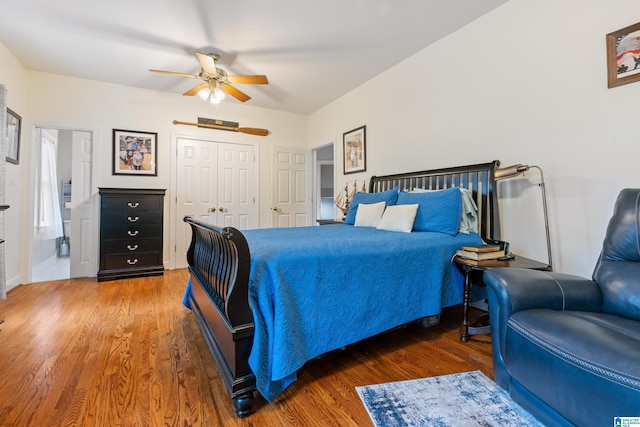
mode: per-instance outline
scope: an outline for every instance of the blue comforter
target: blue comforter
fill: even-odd
[[[331,350],[337,349],[422,317],[439,314],[442,308],[461,303],[464,280],[450,259],[461,245],[482,243],[480,237],[475,233],[452,236],[443,233],[427,232],[402,233],[379,230],[372,228],[337,224],[324,226],[278,229],[264,229],[244,231],[251,253],[251,271],[249,289],[249,301],[255,321],[255,335],[249,363],[256,377],[257,390],[270,402],[296,379],[296,372],[305,362]]]

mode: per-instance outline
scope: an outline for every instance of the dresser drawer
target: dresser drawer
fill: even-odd
[[[132,194],[131,196],[115,196],[103,197],[101,200],[101,207],[103,212],[110,211],[130,212],[131,213],[145,211],[161,211],[164,203],[163,198],[152,196]]]
[[[101,230],[101,240],[116,240],[136,238],[137,239],[151,238],[158,237],[161,231],[161,225],[142,225],[120,226],[114,225],[112,226],[104,226]]]
[[[124,254],[105,255],[103,261],[104,269],[109,270],[114,269],[114,270],[118,269],[136,268],[154,266],[162,264],[160,258],[159,252],[144,252],[146,253]]]
[[[116,225],[141,225],[160,224],[163,218],[160,211],[151,211],[147,210],[143,211],[137,211],[130,209],[126,211],[103,211],[101,219],[101,223],[103,226]]]
[[[159,238],[150,238],[146,239],[140,238],[142,239],[129,239],[105,240],[103,246],[103,251],[105,255],[120,254],[132,254],[144,252],[158,251],[162,251],[162,245]]]

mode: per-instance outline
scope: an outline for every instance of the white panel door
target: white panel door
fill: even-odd
[[[92,233],[92,206],[91,202],[92,180],[92,133],[82,131],[74,131],[72,138],[72,180],[70,220],[70,277],[86,277],[92,275],[93,244]]]
[[[183,138],[178,138],[177,142],[176,213],[176,236],[175,253],[176,268],[183,268],[187,267],[186,258],[186,252],[190,244],[191,234],[190,227],[182,220],[186,215],[217,225],[217,144],[207,141]]]
[[[175,268],[187,268],[186,255],[191,239],[191,228],[182,220],[187,215],[220,227],[231,226],[241,229],[253,228],[255,223],[254,204],[255,197],[254,182],[254,147],[249,145],[221,143],[212,141],[183,138],[177,138],[176,185]]]
[[[254,181],[254,146],[225,143],[218,143],[218,220],[221,225],[235,227],[241,230],[255,228],[254,209],[255,204]]]
[[[272,163],[273,178],[272,191],[272,227],[292,227],[307,226],[312,224],[312,213],[311,180],[310,173],[311,167],[311,151],[288,147],[274,146],[272,154]]]

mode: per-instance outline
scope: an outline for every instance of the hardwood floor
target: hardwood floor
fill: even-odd
[[[441,375],[478,369],[493,378],[490,337],[474,335],[466,345],[459,341],[458,327],[461,317],[460,307],[444,310],[440,325],[426,329],[413,325],[388,332],[309,362],[298,372],[298,380],[270,405],[256,393],[256,412],[245,419],[237,418],[209,350],[191,313],[181,305],[187,270],[170,270],[164,276],[100,282],[90,279],[63,280],[20,286],[10,291],[6,301],[0,301],[0,361],[0,426],[280,426],[295,425],[368,426],[371,422],[355,390],[355,386]]]

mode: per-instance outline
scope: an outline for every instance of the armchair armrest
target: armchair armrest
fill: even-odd
[[[601,311],[602,305],[602,299],[600,290],[597,284],[592,280],[573,275],[536,270],[515,268],[488,269],[484,275],[484,282],[494,294],[496,300],[495,304],[501,305],[508,318],[512,313],[523,310],[537,308],[544,308],[560,310]]]
[[[482,281],[487,285],[488,293],[494,365],[494,375],[497,383],[502,387],[508,390],[508,374],[503,360],[505,339],[508,321],[512,314],[518,311],[537,308],[545,308],[555,310],[572,310],[600,312],[602,308],[602,297],[601,292],[596,282],[585,278],[573,275],[536,270],[515,268],[499,268],[486,270]]]

